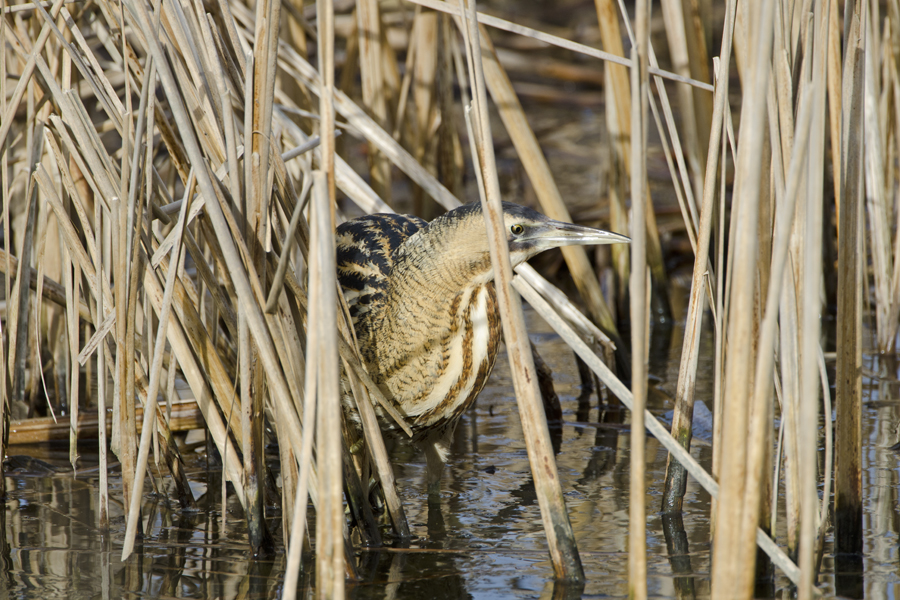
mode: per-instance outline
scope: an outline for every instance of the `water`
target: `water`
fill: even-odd
[[[350,598],[627,598],[629,450],[628,414],[613,407],[598,408],[595,396],[589,413],[579,412],[580,383],[571,351],[529,310],[530,332],[554,375],[567,424],[562,428],[557,459],[562,485],[587,578],[584,588],[554,582],[505,356],[501,358],[485,392],[460,424],[444,480],[440,512],[427,510],[423,458],[405,446],[394,449],[395,470],[414,538],[410,548],[358,549],[359,581],[347,585]],[[171,498],[148,493],[144,507],[146,537],[137,554],[124,563],[120,559],[124,527],[116,472],[112,478],[111,531],[105,535],[97,529],[97,473],[50,472],[40,463],[27,463],[8,475],[0,559],[0,598],[40,599],[117,598],[278,598],[282,590],[284,555],[262,561],[252,559],[239,505],[230,497],[223,520],[219,478],[208,472],[202,453],[186,452],[189,473],[202,509],[185,515]],[[896,443],[900,410],[896,364],[866,356],[864,424],[865,550],[863,575],[846,573],[846,565],[836,566],[828,537],[820,581],[825,595],[864,593],[869,597],[894,598],[900,591],[900,567],[898,563],[897,454],[888,447]],[[709,598],[709,496],[690,480],[680,523],[659,515],[667,453],[655,439],[647,438],[647,541],[649,594],[658,598]],[[678,327],[654,351],[650,371],[660,379],[652,386],[649,402],[652,412],[665,420],[675,380],[682,335]],[[26,451],[60,468],[66,468],[67,449],[42,447]],[[777,573],[769,586],[759,590],[760,597],[784,597],[790,593],[789,580]],[[702,421],[693,455],[708,469],[712,460]],[[98,460],[84,447],[82,465],[95,466]],[[710,398],[709,381],[700,382],[698,397]],[[709,373],[713,364],[707,351],[699,372]],[[273,530],[281,522],[279,513],[271,511]],[[303,584],[312,583],[308,570]]]

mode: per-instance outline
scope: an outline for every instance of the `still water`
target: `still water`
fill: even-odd
[[[410,548],[357,549],[359,581],[347,586],[350,598],[627,598],[629,451],[629,415],[612,405],[599,406],[595,395],[585,406],[573,354],[539,318],[527,311],[532,337],[553,372],[566,423],[557,434],[559,473],[588,582],[581,588],[554,583],[505,356],[501,357],[486,390],[461,423],[444,479],[440,511],[428,511],[424,487],[424,458],[403,446],[394,450],[395,470],[414,538]],[[97,455],[83,447],[81,470],[74,475],[67,464],[67,448],[11,448],[11,452],[39,457],[48,464],[17,459],[7,467],[5,510],[0,513],[4,535],[0,549],[0,598],[38,599],[175,598],[263,599],[281,597],[284,565],[283,552],[271,560],[254,561],[248,549],[245,527],[237,501],[230,497],[222,514],[221,481],[207,466],[202,447],[184,452],[201,510],[186,515],[171,498],[157,492],[146,495],[143,545],[124,564],[120,559],[124,528],[117,470],[112,473],[111,531],[104,535],[97,527]],[[900,595],[900,558],[898,554],[898,454],[889,448],[897,443],[900,408],[897,362],[866,356],[864,421],[865,551],[862,573],[853,573],[854,565],[837,567],[827,538],[820,582],[826,596],[893,598]],[[655,439],[647,438],[647,506],[648,592],[654,598],[707,598],[710,592],[709,496],[692,481],[688,485],[681,520],[659,515],[667,453]],[[670,414],[682,334],[677,324],[668,339],[657,340],[651,361],[650,409],[664,421]],[[709,469],[711,417],[702,407],[696,414],[694,456]],[[790,582],[778,573],[756,593],[762,597],[791,597]],[[699,373],[712,372],[711,348],[706,349]],[[711,398],[711,382],[701,381],[697,398]],[[273,529],[280,523],[278,512],[271,510]],[[779,541],[784,540],[783,518],[779,518]],[[308,590],[312,583],[309,571],[302,581]]]

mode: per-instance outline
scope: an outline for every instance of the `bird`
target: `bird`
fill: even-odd
[[[486,228],[481,202],[472,202],[449,211],[429,222],[415,216],[383,213],[364,216],[344,222],[336,228],[337,276],[350,313],[363,362],[372,380],[404,417],[412,430],[411,442],[425,453],[427,492],[430,499],[440,494],[440,482],[456,425],[484,387],[497,359],[501,337],[501,326]],[[553,220],[533,209],[514,203],[502,202],[502,213],[511,263],[515,267],[543,251],[567,245],[593,245],[631,242],[628,237],[604,230]],[[396,431],[398,426],[375,404],[382,430]]]

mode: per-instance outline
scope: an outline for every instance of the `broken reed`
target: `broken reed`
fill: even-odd
[[[300,565],[307,496],[319,509],[319,593],[338,593],[354,565],[345,559],[354,540],[342,537],[341,472],[347,484],[357,537],[379,544],[380,534],[361,484],[374,475],[382,483],[395,535],[410,536],[369,401],[381,395],[361,369],[346,311],[335,309],[333,267],[326,255],[336,215],[335,187],[364,212],[388,211],[394,166],[415,184],[417,203],[425,212],[459,205],[465,152],[456,103],[469,106],[469,72],[485,71],[486,93],[473,93],[476,132],[486,130],[486,95],[491,96],[546,215],[572,220],[492,40],[498,27],[605,60],[606,122],[611,137],[610,229],[629,230],[628,188],[636,191],[637,251],[646,251],[656,315],[667,315],[668,291],[650,193],[640,192],[646,154],[633,107],[648,100],[696,259],[672,437],[640,405],[648,428],[671,451],[665,510],[680,510],[687,471],[716,497],[718,486],[687,453],[704,305],[713,309],[716,341],[714,473],[721,473],[723,499],[713,504],[716,547],[731,539],[740,552],[713,558],[713,584],[749,593],[756,542],[809,596],[824,533],[829,475],[813,471],[823,367],[818,341],[819,283],[831,267],[823,258],[829,245],[838,244],[838,361],[835,460],[835,525],[844,553],[861,549],[859,378],[864,260],[871,261],[876,340],[879,350],[895,351],[900,303],[900,248],[894,199],[898,93],[896,13],[871,14],[865,2],[824,0],[802,15],[803,2],[761,2],[748,11],[728,0],[722,25],[704,20],[695,3],[661,0],[673,75],[659,65],[651,39],[646,57],[656,87],[633,98],[622,32],[635,44],[635,29],[612,0],[595,0],[603,52],[480,13],[481,28],[463,26],[464,4],[417,0],[415,7],[363,0],[338,25],[330,2],[299,8],[274,2],[201,4],[176,1],[79,4],[56,2],[5,10],[0,25],[0,122],[6,303],[1,390],[5,418],[39,406],[68,407],[73,443],[84,411],[113,412],[110,445],[122,462],[129,545],[137,536],[144,478],[151,448],[178,474],[180,458],[171,434],[171,407],[180,401],[175,379],[186,382],[250,523],[252,545],[261,551],[269,544],[263,513],[262,422],[270,417],[282,460],[284,531],[291,531],[291,565]],[[631,407],[631,394],[570,328],[594,340],[607,335],[624,348],[583,247],[562,250],[597,333],[523,265],[512,283],[564,336],[614,394]],[[335,357],[340,356],[364,421],[367,455],[352,454],[338,434]],[[341,126],[370,143],[370,185],[335,152],[333,108]],[[611,260],[618,276],[612,302],[622,302],[629,277],[635,302],[645,279],[614,246]],[[799,570],[770,539],[782,483],[787,507],[787,547],[802,558]],[[725,31],[713,95],[706,42],[711,26]],[[553,558],[558,575],[579,577],[575,544]],[[741,82],[740,137],[727,98],[730,72]],[[405,49],[386,42],[398,15],[412,22]],[[319,422],[319,455],[338,461],[324,468],[312,460],[312,422]],[[676,123],[663,77],[683,81],[674,87],[680,121]],[[157,415],[137,438],[136,406]],[[630,315],[639,348],[647,306]],[[730,153],[738,168],[730,202],[725,167]],[[317,134],[323,145],[311,153],[290,153]],[[335,85],[334,43],[347,50]],[[837,223],[837,234],[821,239],[823,218]],[[826,149],[835,175],[822,187]],[[824,504],[816,509],[815,485],[825,479]],[[307,59],[316,31],[318,69]],[[643,352],[637,352],[634,373],[642,382]],[[105,468],[101,468],[101,508],[106,506]],[[488,159],[482,162],[486,182],[495,175]]]

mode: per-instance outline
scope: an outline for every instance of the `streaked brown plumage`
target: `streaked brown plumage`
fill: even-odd
[[[484,387],[499,350],[501,332],[485,225],[480,202],[456,208],[428,223],[417,217],[385,214],[362,217],[343,224],[337,228],[338,276],[350,309],[362,356],[373,381],[406,417],[413,430],[413,442],[426,453],[429,492],[436,494],[455,424]],[[547,249],[566,245],[629,242],[625,236],[551,220],[531,209],[506,202],[503,206],[511,260],[514,266]],[[389,417],[379,414],[382,427],[390,429],[394,426]]]

